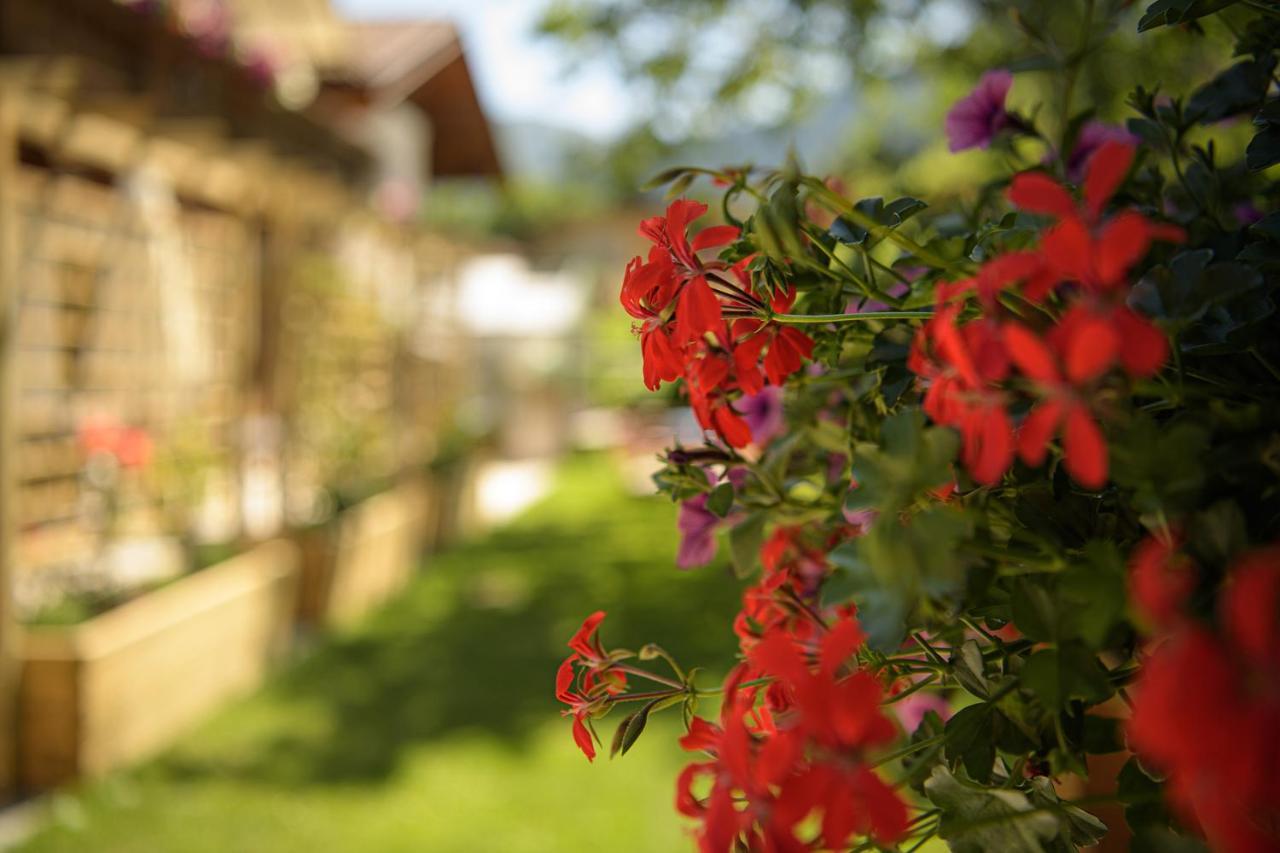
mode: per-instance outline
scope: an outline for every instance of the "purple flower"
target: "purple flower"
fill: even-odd
[[[681,537],[676,560],[677,566],[682,569],[690,569],[706,565],[713,559],[717,551],[716,533],[719,526],[733,524],[742,518],[740,514],[731,512],[724,518],[720,518],[705,507],[710,493],[703,493],[682,502],[676,523]],[[734,486],[734,490],[740,490],[747,480],[748,472],[744,467],[733,468],[728,466],[723,479]],[[703,468],[710,486],[716,487],[722,479],[710,468]]]
[[[1005,108],[1005,100],[1014,78],[1009,71],[1001,69],[985,72],[972,93],[954,104],[945,119],[945,128],[949,141],[949,150],[955,152],[976,147],[985,149],[990,145],[996,134],[1010,124],[1010,118]]]
[[[676,559],[677,566],[682,569],[690,569],[706,565],[713,559],[717,551],[716,529],[723,520],[706,509],[707,494],[701,494],[683,502],[680,507],[677,524],[681,538]]]
[[[781,390],[774,386],[766,386],[757,394],[743,396],[735,405],[749,426],[754,444],[762,448],[785,428],[784,422]]]
[[[1263,218],[1263,213],[1250,201],[1245,201],[1235,204],[1232,208],[1232,212],[1239,223],[1243,226],[1251,225],[1257,222]]]
[[[1136,145],[1141,141],[1123,127],[1098,121],[1088,121],[1080,129],[1066,164],[1066,172],[1068,179],[1074,183],[1081,183],[1087,164],[1095,152],[1106,142],[1115,141]]]

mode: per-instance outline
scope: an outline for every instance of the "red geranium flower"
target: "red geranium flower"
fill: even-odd
[[[758,365],[762,351],[764,374],[772,385],[781,386],[789,376],[797,371],[812,354],[814,343],[810,337],[797,329],[755,318],[744,318],[733,322],[734,358],[738,381],[743,391],[748,394],[758,394],[765,385]],[[787,313],[794,304],[797,295],[793,286],[774,296],[770,307],[776,313]]]
[[[1220,631],[1215,633],[1189,620],[1178,623],[1172,636],[1161,641],[1149,657],[1133,690],[1133,715],[1128,726],[1129,744],[1147,761],[1167,775],[1166,795],[1185,822],[1204,833],[1213,849],[1236,853],[1252,853],[1280,849],[1280,779],[1275,772],[1280,756],[1280,632],[1276,617],[1280,610],[1280,547],[1276,546],[1247,555],[1234,565],[1220,599]]]
[[[990,320],[976,320],[957,327],[958,305],[943,306],[918,332],[909,355],[908,367],[928,382],[923,404],[924,411],[938,423],[959,429],[962,439],[961,460],[973,478],[983,485],[993,485],[1008,469],[1014,457],[1013,426],[1006,409],[1007,396],[1000,384],[1009,374],[1009,359],[1001,340],[1001,328]]]
[[[1182,536],[1175,535],[1168,540],[1150,536],[1136,547],[1130,559],[1129,574],[1130,596],[1144,617],[1154,626],[1161,629],[1170,629],[1184,619],[1184,608],[1196,585],[1196,569],[1190,558],[1180,551]]]
[[[1027,465],[1035,467],[1043,463],[1049,443],[1061,429],[1064,446],[1064,462],[1067,470],[1076,481],[1087,488],[1100,488],[1106,483],[1108,470],[1108,452],[1106,442],[1090,410],[1087,401],[1070,381],[1073,363],[1068,360],[1064,370],[1059,368],[1059,359],[1053,350],[1024,326],[1011,322],[1004,327],[1004,334],[1009,356],[1023,374],[1034,381],[1043,399],[1028,415],[1019,429],[1017,439],[1018,454]],[[1077,376],[1088,376],[1093,370],[1087,367],[1074,370]]]
[[[596,754],[592,734],[586,721],[607,709],[613,696],[623,691],[626,686],[626,675],[616,667],[617,658],[605,650],[597,634],[598,627],[605,617],[604,611],[598,611],[587,617],[568,643],[573,653],[561,663],[556,676],[556,698],[569,706],[562,714],[573,717],[573,739],[589,760],[593,760]],[[579,682],[579,689],[574,689],[575,681]]]
[[[1020,209],[1053,217],[1059,221],[1044,237],[1041,248],[1046,259],[1062,280],[1074,281],[1091,291],[1110,291],[1125,285],[1130,268],[1143,257],[1153,240],[1180,241],[1186,236],[1179,227],[1152,222],[1135,211],[1124,211],[1103,222],[1103,211],[1127,175],[1134,156],[1134,146],[1123,142],[1111,141],[1103,144],[1089,160],[1083,184],[1083,204],[1078,206],[1067,190],[1043,172],[1026,172],[1016,175],[1008,191],[1009,200]]]

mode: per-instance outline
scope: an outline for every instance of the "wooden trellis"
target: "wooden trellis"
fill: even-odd
[[[245,220],[218,211],[172,208],[156,212],[118,188],[74,175],[26,166],[19,173],[17,201],[19,211],[18,418],[20,565],[26,572],[80,556],[91,546],[82,516],[81,454],[75,430],[87,418],[106,415],[146,430],[159,443],[179,420],[205,429],[228,476],[234,465],[233,424],[242,410],[246,376],[255,336],[258,272],[253,235]]]

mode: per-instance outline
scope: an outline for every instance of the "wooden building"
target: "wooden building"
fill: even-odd
[[[392,435],[387,471],[430,454],[432,413],[448,392],[450,365],[420,358],[403,346],[420,322],[421,288],[444,278],[462,250],[413,227],[414,211],[434,174],[499,177],[498,160],[455,33],[445,25],[429,23],[391,29],[343,24],[324,1],[0,0],[0,359],[0,792],[13,791],[16,771],[14,726],[21,636],[14,609],[55,571],[101,552],[104,534],[84,471],[86,429],[107,423],[139,431],[172,466],[200,466],[200,483],[177,483],[154,472],[123,472],[110,498],[114,530],[145,536],[162,530],[186,536],[197,523],[243,539],[271,535],[287,514],[285,489],[262,486],[286,477],[294,440],[305,427],[299,342],[342,342],[355,353],[326,382],[335,394],[359,390],[359,406]],[[302,273],[320,265],[341,279],[333,305],[358,321],[290,327]]]

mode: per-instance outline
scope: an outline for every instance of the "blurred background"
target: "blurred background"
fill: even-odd
[[[731,659],[738,590],[723,558],[696,572],[675,571],[675,507],[651,496],[655,454],[674,439],[701,440],[674,392],[644,393],[637,346],[616,296],[625,261],[644,250],[634,226],[664,206],[643,182],[670,165],[777,164],[792,155],[852,198],[893,193],[970,204],[1013,152],[948,154],[941,116],[988,67],[1020,69],[1011,105],[1055,109],[1054,52],[1026,46],[1075,43],[1080,3],[962,0],[0,0],[0,542],[0,846],[26,850],[669,851],[689,844],[671,802],[681,756],[670,719],[623,760],[589,766],[573,746],[551,686],[566,640],[587,613],[604,607],[608,643],[660,642],[680,659],[723,669]],[[1137,42],[1131,20],[1105,43],[1106,56],[1075,84],[1103,121],[1119,121],[1134,67],[1176,92],[1230,35]]]

